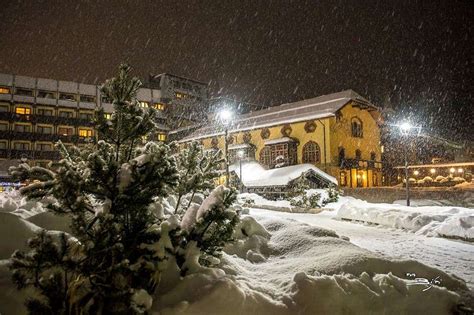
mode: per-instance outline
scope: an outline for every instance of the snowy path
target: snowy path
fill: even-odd
[[[254,216],[258,219],[258,216],[288,218],[296,220],[312,225],[334,230],[340,235],[349,237],[352,243],[380,254],[397,258],[408,259],[413,259],[455,275],[465,280],[470,288],[474,290],[474,244],[434,237],[428,237],[405,232],[404,231],[335,220],[332,213],[326,212],[318,214],[303,214],[280,212],[258,209],[250,209],[250,214]]]

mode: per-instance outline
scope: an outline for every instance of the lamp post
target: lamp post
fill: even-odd
[[[230,175],[229,170],[228,147],[228,128],[231,122],[231,120],[233,116],[233,112],[226,108],[222,108],[218,113],[218,118],[220,122],[224,127],[225,128],[224,137],[224,153],[225,157],[226,179],[226,186],[229,187],[229,179]]]
[[[406,144],[405,146],[404,154],[405,170],[405,175],[406,197],[406,205],[410,207],[410,190],[409,181],[408,160],[408,148]],[[417,130],[419,134],[421,128],[419,127],[412,126],[409,122],[405,122],[399,125],[398,126],[400,131],[402,135],[406,137],[406,143],[408,143],[408,136],[410,136],[413,130]]]
[[[241,194],[243,191],[243,186],[242,169],[242,160],[244,156],[244,152],[243,150],[239,150],[238,152],[239,162],[239,169],[240,177],[239,175],[240,181],[240,188],[239,190]]]

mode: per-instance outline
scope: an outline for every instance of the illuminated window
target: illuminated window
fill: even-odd
[[[155,103],[154,106],[154,108],[158,110],[162,110],[162,112],[165,108],[165,104],[161,103]]]
[[[105,113],[104,116],[105,119],[110,120],[111,118],[111,114],[109,113]]]
[[[21,142],[15,142],[14,145],[14,149],[17,150],[28,150],[30,149],[30,145],[29,143]]]
[[[146,108],[149,107],[149,103],[144,101],[140,101],[139,103],[140,107]]]
[[[321,159],[320,149],[319,145],[316,142],[312,141],[308,141],[303,147],[303,163],[308,163],[315,164],[320,163]]]
[[[9,88],[4,87],[0,87],[0,94],[10,94],[10,92],[11,92]]]
[[[160,141],[164,141],[166,140],[166,136],[165,134],[161,134],[161,133],[157,135],[157,139]]]
[[[38,125],[37,128],[37,132],[41,134],[52,134],[52,127],[50,126],[42,126]]]
[[[30,115],[31,113],[31,109],[27,107],[16,107],[15,112],[16,114],[23,115]]]
[[[342,171],[341,173],[340,171],[340,178],[339,182],[340,186],[345,186],[347,185],[346,172]]]
[[[66,136],[70,136],[74,134],[73,128],[71,127],[59,127],[58,130],[58,134],[61,135]]]
[[[188,98],[188,95],[184,93],[176,92],[175,95],[177,99],[181,99]]]
[[[79,136],[82,137],[92,137],[92,130],[88,129],[79,129]]]
[[[31,132],[31,125],[16,124],[14,128],[15,131],[20,132]]]

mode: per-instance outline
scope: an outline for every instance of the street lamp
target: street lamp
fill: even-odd
[[[239,150],[237,153],[239,158],[239,162],[240,176],[239,175],[240,181],[240,193],[244,192],[243,191],[243,186],[242,169],[242,160],[244,156],[244,152],[243,150]]]
[[[406,197],[406,205],[410,207],[410,193],[409,182],[408,161],[408,149],[406,145],[405,147],[404,153],[405,165],[405,175]],[[416,131],[418,135],[419,134],[421,129],[421,127],[414,126],[408,122],[404,122],[400,124],[399,123],[398,127],[402,135],[403,136],[407,137],[413,134],[413,131]],[[408,143],[408,141],[405,142]]]
[[[228,128],[230,124],[233,117],[233,113],[230,109],[226,108],[223,108],[217,113],[217,117],[220,122],[224,127],[225,128],[224,139],[224,153],[225,157],[226,177],[226,186],[229,187],[229,175],[230,177],[229,169],[228,148]]]

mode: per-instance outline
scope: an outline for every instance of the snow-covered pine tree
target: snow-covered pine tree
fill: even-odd
[[[31,286],[38,290],[39,296],[26,301],[29,311],[35,314],[127,314],[144,311],[133,302],[137,295],[143,297],[152,294],[156,285],[154,276],[160,262],[146,244],[157,242],[161,236],[151,227],[155,223],[148,207],[153,198],[166,195],[177,184],[178,176],[174,158],[172,158],[166,145],[150,142],[142,147],[136,147],[140,140],[154,129],[154,109],[139,107],[136,98],[137,91],[141,84],[139,80],[131,76],[129,66],[121,64],[118,76],[106,82],[101,91],[112,100],[114,111],[110,120],[106,120],[101,109],[97,113],[97,128],[100,140],[96,144],[80,150],[76,148],[68,151],[59,141],[57,145],[62,156],[55,171],[23,164],[11,171],[14,176],[23,179],[28,178],[34,183],[22,189],[23,194],[32,198],[52,196],[58,201],[49,207],[51,211],[72,216],[73,239],[61,236],[59,243],[43,232],[28,243],[31,249],[28,253],[16,252],[12,257],[13,278],[19,288]]]
[[[220,150],[214,151],[204,151],[202,146],[197,142],[191,142],[188,146],[180,151],[177,155],[177,165],[179,172],[179,177],[178,184],[174,190],[177,200],[175,209],[175,213],[178,213],[180,209],[188,209],[191,205],[193,198],[196,193],[204,193],[208,190],[214,187],[214,180],[219,174],[219,169],[224,161]],[[188,201],[184,206],[182,203],[182,199],[186,194],[189,198]]]
[[[140,146],[142,138],[154,130],[154,109],[137,106],[136,94],[140,84],[139,80],[130,76],[130,66],[121,65],[118,76],[106,82],[102,88],[103,93],[113,101],[114,112],[108,121],[100,109],[97,113],[97,127],[100,141],[83,149],[74,147],[68,151],[59,141],[57,145],[62,157],[54,170],[22,164],[11,170],[13,176],[19,179],[28,179],[33,183],[21,189],[22,193],[30,198],[54,197],[56,202],[49,205],[49,209],[58,214],[72,216],[72,235],[42,232],[29,241],[30,250],[26,252],[17,251],[12,256],[10,268],[18,288],[33,287],[38,293],[25,302],[31,314],[131,314],[148,312],[153,302],[153,294],[160,281],[162,272],[178,269],[182,277],[217,263],[225,243],[230,242],[239,218],[238,213],[229,206],[237,199],[235,190],[220,186],[214,189],[202,203],[189,205],[182,217],[174,215],[159,219],[151,213],[151,203],[166,197],[168,193],[175,193],[178,186],[183,185],[182,193],[191,193],[210,189],[221,159],[219,154],[209,155],[193,144],[191,151],[179,157],[181,172],[177,171],[176,162],[167,145],[153,142]],[[190,168],[190,174],[182,174],[182,169]]]

